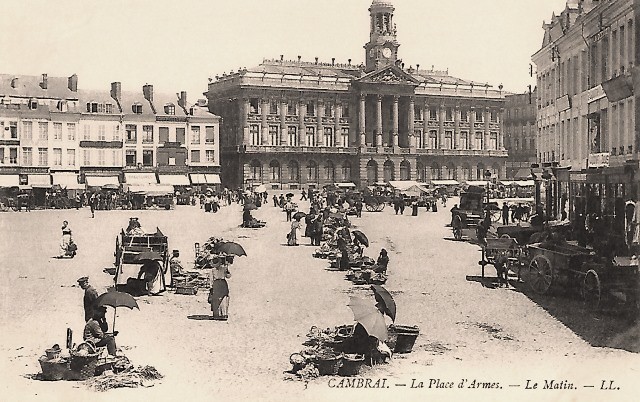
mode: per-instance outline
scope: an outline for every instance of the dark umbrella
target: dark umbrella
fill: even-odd
[[[136,256],[135,260],[139,262],[158,261],[162,261],[163,259],[159,252],[153,251],[144,251],[142,252]]]
[[[292,193],[288,193],[287,192],[286,197],[292,197],[295,195]]]
[[[354,313],[354,320],[361,324],[370,336],[373,336],[380,340],[385,341],[388,337],[387,327],[383,316],[379,309],[374,306],[368,301],[354,296],[350,296],[350,301],[348,305]]]
[[[219,242],[215,245],[214,249],[216,252],[228,254],[228,255],[247,256],[246,252],[243,247],[239,244],[234,242]]]
[[[376,301],[383,307],[383,311],[395,322],[396,314],[396,304],[393,298],[389,292],[383,287],[379,285],[371,285],[371,289],[373,290]]]
[[[359,242],[363,244],[367,247],[369,247],[369,241],[367,237],[364,233],[359,230],[354,230],[350,233],[352,233],[353,237],[357,239]]]
[[[258,209],[256,205],[252,203],[249,203],[244,205],[244,210],[256,210]]]
[[[304,218],[306,215],[307,214],[301,211],[297,211],[293,216],[292,215],[293,219],[298,220]]]
[[[114,307],[114,319],[112,328],[112,332],[115,331],[115,321],[116,317],[117,307],[126,307],[130,309],[136,308],[140,309],[136,301],[130,294],[122,292],[114,291],[108,291],[110,292],[104,293],[97,298],[95,302],[95,307],[105,306],[109,306]]]

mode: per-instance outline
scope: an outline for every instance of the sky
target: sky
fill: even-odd
[[[355,65],[365,60],[364,45],[369,39],[369,8],[372,0],[184,0],[180,1],[150,0],[26,0],[3,2],[3,31],[0,35],[0,73],[11,74],[62,76],[79,75],[79,89],[110,89],[110,82],[121,81],[124,91],[140,91],[144,84],[154,84],[154,92],[171,93],[187,90],[189,102],[203,97],[209,78],[260,64],[264,58],[279,58],[282,54],[286,60],[313,60],[345,62],[350,58]],[[564,9],[567,0],[390,0],[396,7],[394,18],[400,43],[399,54],[406,66],[420,64],[420,68],[448,69],[450,75],[496,86],[503,84],[506,91],[525,92],[528,84],[535,85],[535,77],[528,76],[531,57],[541,46],[543,36],[542,23]]]

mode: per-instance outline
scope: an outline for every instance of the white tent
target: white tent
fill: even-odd
[[[407,180],[403,181],[389,181],[389,185],[395,188],[395,189],[403,191],[413,186],[417,186],[420,184],[416,181]]]

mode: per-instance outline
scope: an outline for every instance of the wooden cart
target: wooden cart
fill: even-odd
[[[585,267],[585,263],[594,261],[596,257],[593,251],[589,249],[567,243],[556,242],[548,241],[548,242],[532,244],[527,246],[527,251],[530,261],[527,269],[523,271],[522,277],[532,290],[539,294],[544,294],[548,292],[553,285],[580,287],[586,276],[587,269]]]
[[[485,278],[485,265],[495,265],[498,258],[502,256],[507,258],[506,268],[510,271],[516,273],[520,278],[522,266],[526,266],[526,255],[525,248],[518,244],[516,240],[512,238],[486,238],[486,244],[482,250],[482,260],[478,262],[482,267],[482,277]]]

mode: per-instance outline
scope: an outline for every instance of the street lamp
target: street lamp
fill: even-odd
[[[486,182],[486,204],[489,204],[490,197],[489,195],[490,183],[491,175],[492,175],[491,171],[487,169],[484,173],[484,177]]]

